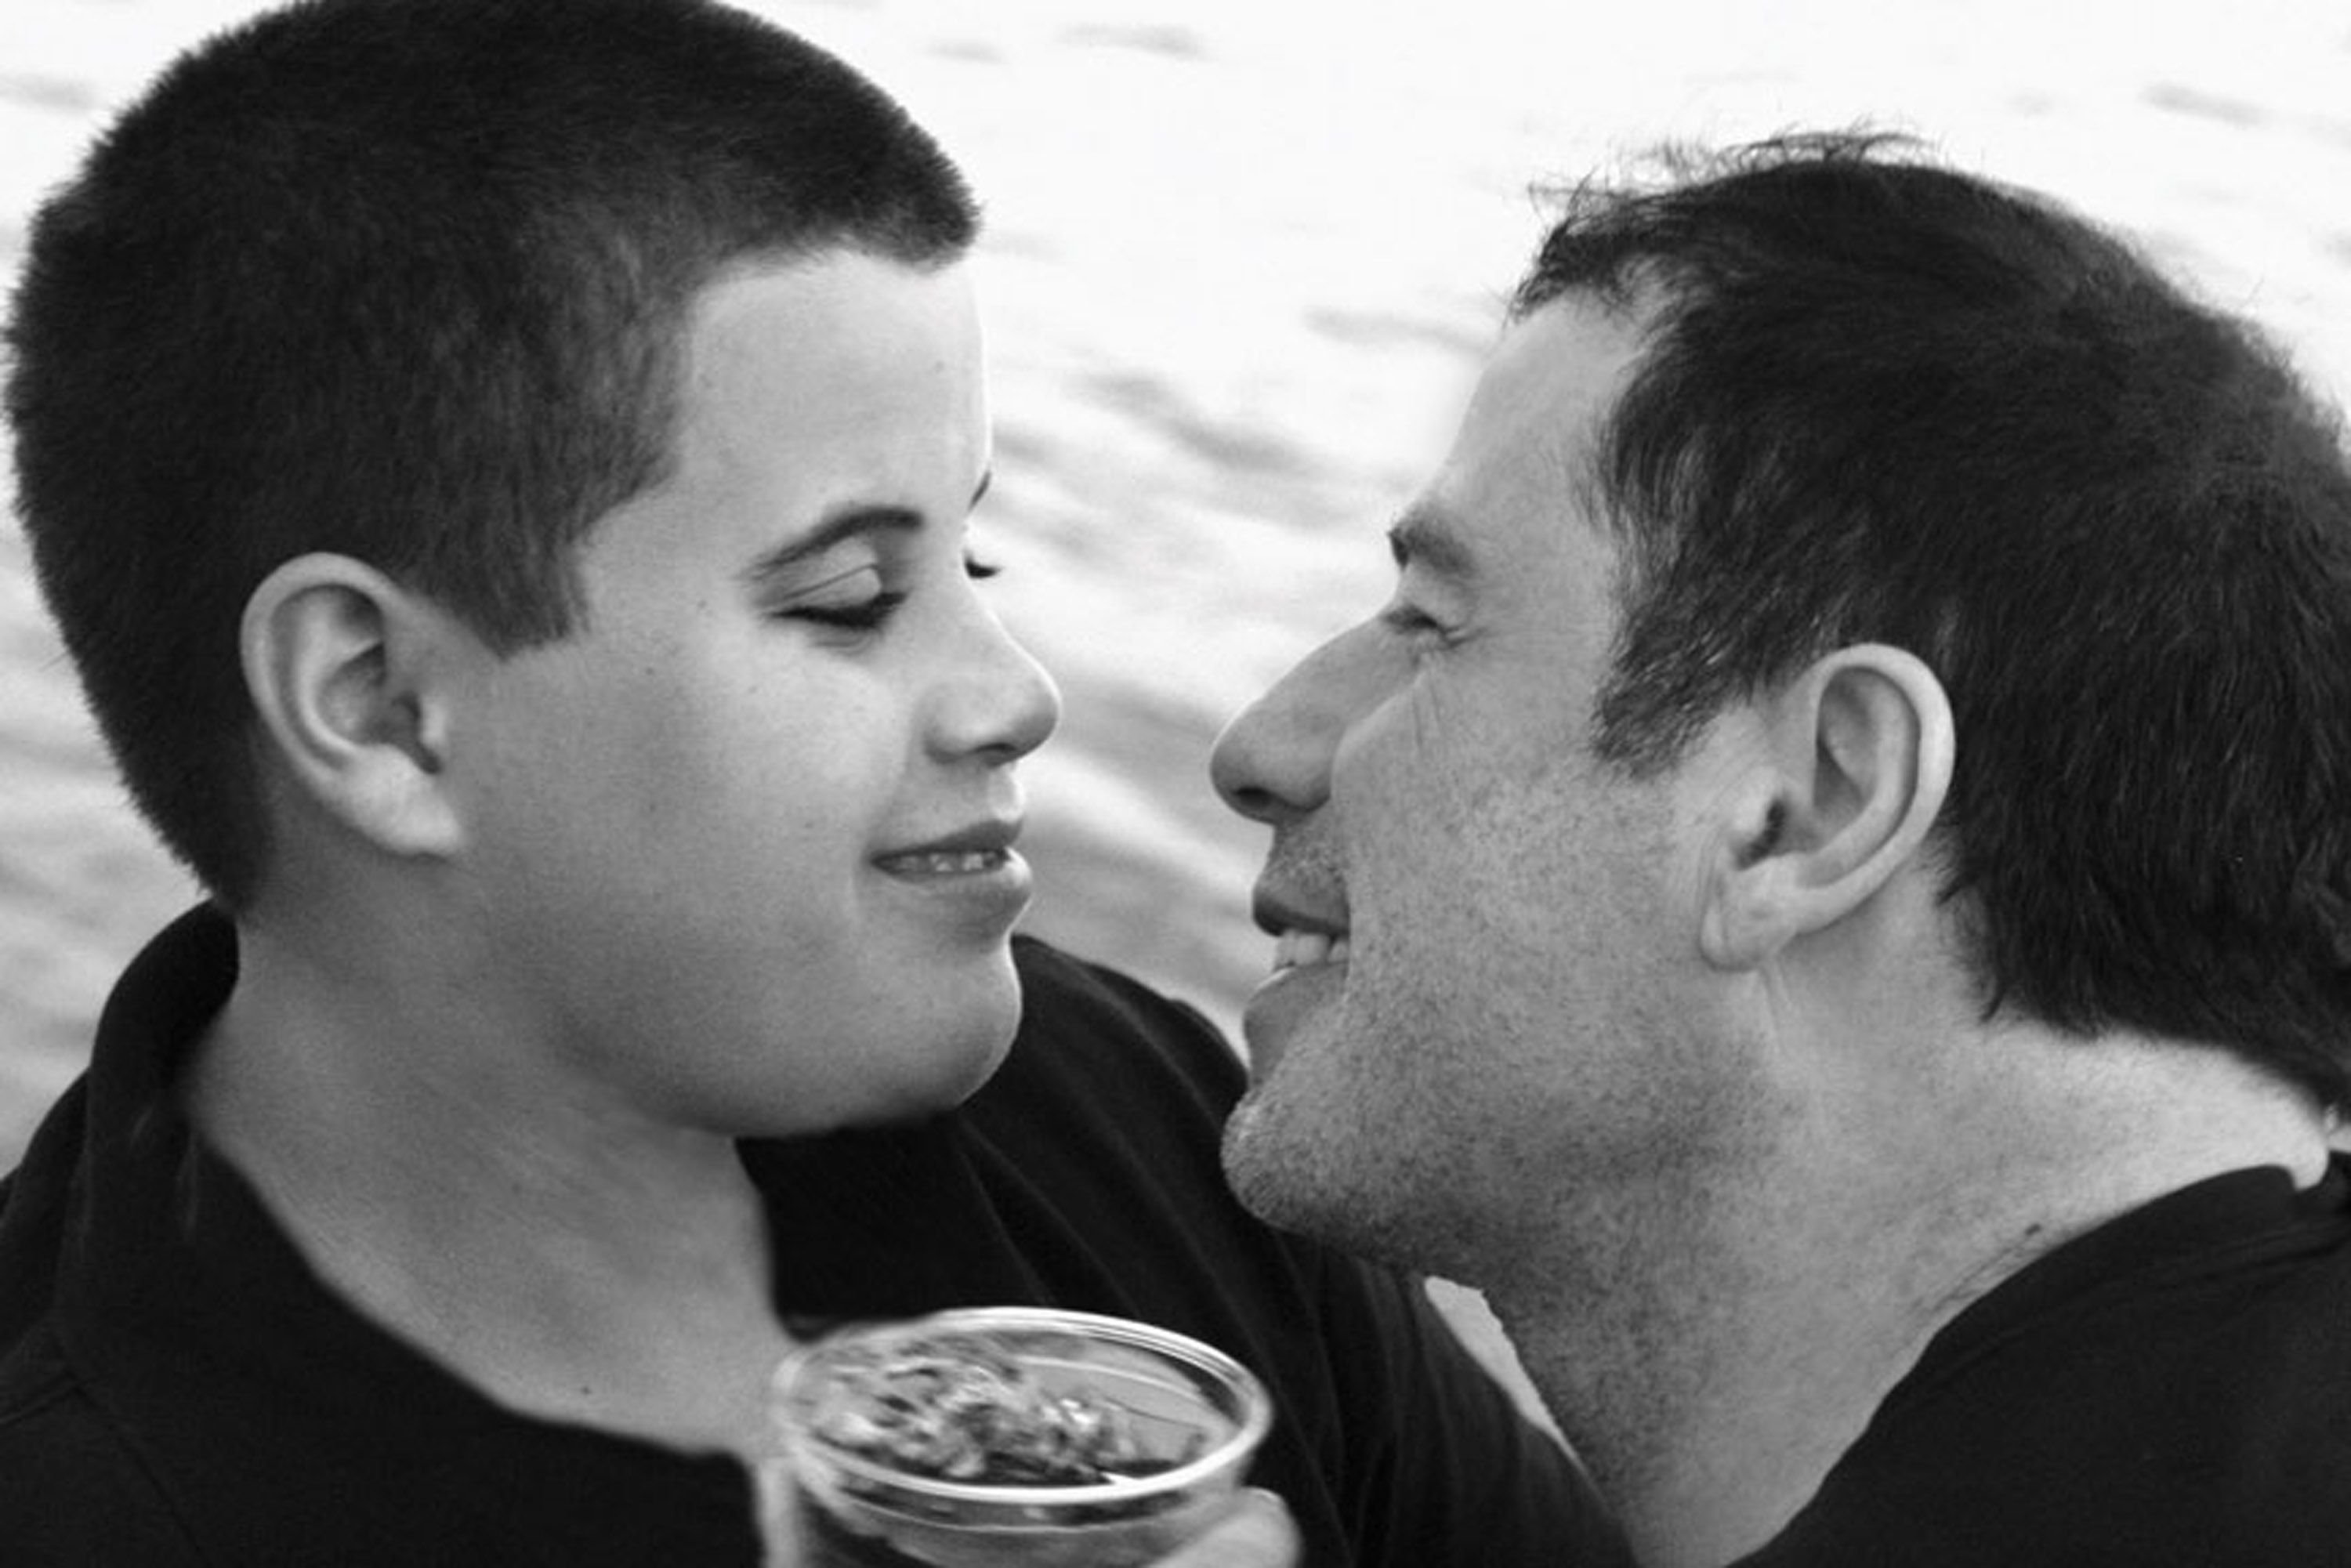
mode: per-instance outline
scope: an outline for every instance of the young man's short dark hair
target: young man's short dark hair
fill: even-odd
[[[848,246],[919,267],[960,256],[975,237],[977,212],[959,173],[928,135],[872,82],[813,46],[743,14],[697,0],[312,0],[244,25],[180,60],[117,125],[34,229],[9,335],[18,501],[42,582],[106,738],[138,805],[214,896],[234,909],[250,899],[267,861],[238,649],[239,617],[255,585],[278,562],[314,549],[350,554],[433,597],[496,648],[562,637],[576,615],[569,556],[592,521],[654,480],[665,460],[681,313],[696,290],[729,264]],[[435,9],[465,13],[462,29],[414,25]]]

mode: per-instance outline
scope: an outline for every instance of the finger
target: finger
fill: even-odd
[[[1301,1542],[1295,1523],[1280,1497],[1261,1489],[1248,1489],[1239,1494],[1233,1509],[1216,1524],[1173,1554],[1160,1560],[1155,1568],[1293,1568],[1300,1559]]]

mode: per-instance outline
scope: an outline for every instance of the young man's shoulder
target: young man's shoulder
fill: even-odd
[[[1049,1009],[1064,1005],[1121,1012],[1139,1023],[1155,1027],[1171,1025],[1192,1032],[1222,1048],[1222,1037],[1200,1009],[1132,974],[1034,936],[1020,934],[1012,938],[1012,950],[1029,1000],[1044,1000]]]
[[[131,1563],[161,1568],[198,1560],[131,1442],[105,1415],[74,1374],[53,1333],[43,1323],[16,1338],[0,1354],[0,1559],[15,1568],[81,1568],[93,1563]]]
[[[1147,1054],[1196,1084],[1227,1110],[1247,1083],[1243,1058],[1201,1009],[1138,977],[1032,936],[1017,936],[1012,946],[1024,993],[1019,1045],[1030,1051],[1077,1052],[1094,1060]]]

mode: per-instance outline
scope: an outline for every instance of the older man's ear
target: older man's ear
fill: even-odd
[[[1750,968],[1768,961],[1796,938],[1829,927],[1864,905],[1919,852],[1949,792],[1955,746],[1954,725],[1947,695],[1932,672],[1912,653],[1882,644],[1857,644],[1826,655],[1751,711],[1761,739],[1721,800],[1708,856],[1698,936],[1707,961],[1724,969]]]

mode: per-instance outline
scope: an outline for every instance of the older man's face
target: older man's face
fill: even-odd
[[[1228,1166],[1244,1198],[1268,1217],[1404,1262],[1490,1285],[1534,1239],[1606,1192],[1650,1191],[1736,1087],[1711,1059],[1717,998],[1695,950],[1696,857],[1685,852],[1687,779],[1633,782],[1590,755],[1587,725],[1615,634],[1614,546],[1579,484],[1594,418],[1611,405],[1637,345],[1632,325],[1589,304],[1556,303],[1510,329],[1488,371],[1447,465],[1392,532],[1400,580],[1388,606],[1313,653],[1230,727],[1217,747],[1214,778],[1229,804],[1275,830],[1257,897],[1259,921],[1280,936],[1277,967],[1246,1013],[1256,1083],[1228,1132]]]

